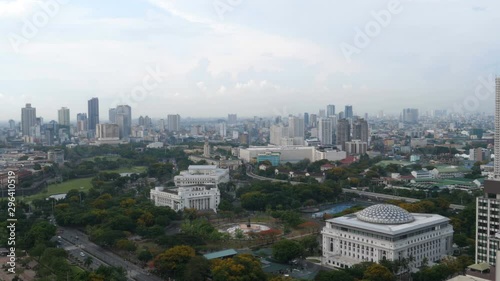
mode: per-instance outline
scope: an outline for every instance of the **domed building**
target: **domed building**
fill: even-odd
[[[328,220],[322,231],[323,251],[322,265],[340,268],[348,268],[358,263],[366,261],[378,262],[384,259],[393,260],[412,257],[412,262],[408,265],[413,269],[421,266],[426,257],[429,265],[452,253],[453,229],[448,218],[434,214],[411,213],[397,206],[388,204],[377,204],[356,213]]]

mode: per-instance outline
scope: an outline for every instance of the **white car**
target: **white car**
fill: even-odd
[[[80,256],[85,257],[85,253],[81,252],[80,251]]]

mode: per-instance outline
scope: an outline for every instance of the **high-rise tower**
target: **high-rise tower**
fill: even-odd
[[[330,118],[320,118],[318,124],[318,133],[319,139],[322,145],[332,145],[334,141],[333,138],[334,133],[333,120]]]
[[[119,128],[119,132],[120,138],[127,138],[129,137],[131,133],[132,121],[132,116],[131,107],[127,105],[118,105],[115,112],[116,114],[114,123],[118,124]]]
[[[336,114],[335,111],[335,105],[329,104],[331,105],[327,105],[327,117],[331,117],[335,115]]]
[[[341,146],[343,151],[344,150],[346,146],[345,143],[351,140],[350,134],[350,130],[351,126],[349,120],[345,119],[340,119],[342,120],[338,120],[337,125],[336,140],[336,144]]]
[[[97,97],[94,97],[88,101],[88,130],[94,132],[95,132],[96,128],[96,125],[99,124],[99,101]]]
[[[70,126],[70,111],[68,108],[64,107],[62,107],[62,108],[58,110],[58,119],[59,125],[64,126]]]
[[[495,79],[496,88],[495,107],[495,124],[494,147],[494,155],[495,153],[493,179],[484,180],[484,197],[476,197],[476,211],[477,215],[476,226],[476,254],[475,259],[476,263],[480,263],[484,262],[492,265],[496,265],[496,255],[500,245],[500,158],[500,144],[500,76]]]
[[[347,105],[345,106],[345,110],[344,114],[345,114],[344,118],[349,119],[353,117],[353,110],[352,105]]]
[[[21,128],[23,136],[31,136],[31,129],[36,123],[36,108],[32,107],[30,103],[29,103],[24,107],[26,108],[22,108],[21,124]]]

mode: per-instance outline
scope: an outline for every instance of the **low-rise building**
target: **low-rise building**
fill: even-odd
[[[54,163],[59,165],[63,165],[64,163],[64,151],[60,149],[56,149],[54,150],[50,150],[47,154],[48,161],[50,161]]]
[[[416,171],[413,171],[411,172],[412,176],[416,179],[430,179],[434,178],[434,176],[430,171],[424,170],[420,170]]]
[[[187,208],[199,210],[212,210],[216,213],[220,200],[220,192],[216,185],[196,185],[194,186],[183,186],[169,189],[161,187],[157,187],[150,191],[150,199],[154,202],[155,206],[166,206],[171,208],[172,210],[177,211],[183,210]]]
[[[259,154],[272,153],[280,153],[280,162],[284,163],[288,162],[292,163],[296,163],[307,158],[312,162],[325,159],[332,161],[339,161],[346,158],[346,152],[337,149],[329,148],[320,148],[309,146],[264,146],[258,147],[241,148],[239,151],[239,158],[247,163],[255,163]]]
[[[366,153],[367,152],[368,144],[367,142],[364,142],[360,140],[351,140],[353,141],[346,142],[345,145],[345,151],[350,155],[362,155]]]
[[[257,155],[257,163],[260,163],[264,161],[268,161],[270,162],[272,166],[279,166],[280,162],[280,155],[282,155],[278,152],[266,152]]]
[[[229,182],[230,178],[228,169],[224,169],[218,168],[214,165],[190,165],[187,171],[181,171],[180,174],[174,177],[174,181],[176,186],[196,185],[211,184],[216,184],[225,183]]]

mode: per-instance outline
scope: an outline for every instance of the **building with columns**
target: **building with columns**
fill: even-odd
[[[421,266],[425,258],[430,266],[445,256],[453,253],[453,228],[448,218],[434,214],[410,213],[398,206],[386,204],[379,204],[368,207],[360,212],[328,220],[322,231],[323,252],[322,265],[339,268],[349,268],[356,264],[367,261],[378,262],[385,259],[394,260],[413,257],[413,261],[409,265],[412,271]]]
[[[230,181],[229,173],[229,169],[224,169],[218,168],[214,165],[190,165],[187,171],[181,171],[180,174],[174,177],[174,181],[176,186],[196,185],[213,184],[217,185],[220,183],[226,183]]]
[[[171,189],[160,187],[150,190],[150,199],[154,202],[155,206],[166,206],[171,208],[172,210],[177,211],[183,210],[186,208],[200,210],[212,210],[216,213],[220,200],[220,192],[216,185],[198,185],[194,186],[183,186]]]

